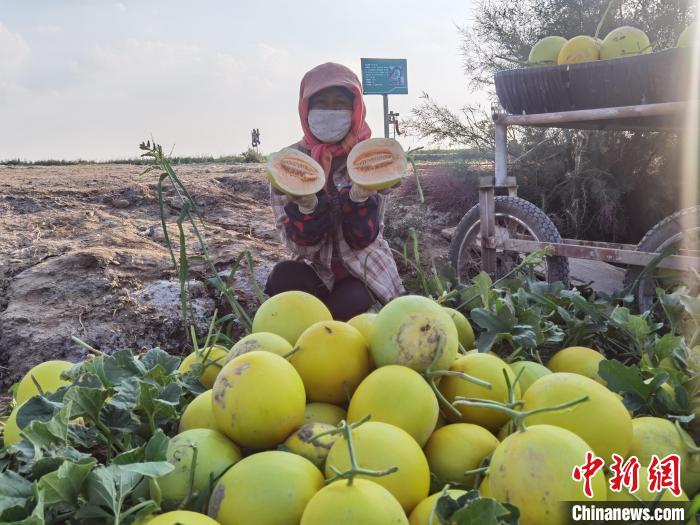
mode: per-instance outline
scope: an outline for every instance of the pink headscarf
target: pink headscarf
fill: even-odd
[[[328,177],[333,158],[339,156],[346,156],[358,142],[368,139],[371,135],[371,131],[365,120],[366,110],[362,95],[361,83],[355,74],[348,68],[339,64],[329,62],[320,65],[307,72],[301,81],[299,103],[299,113],[304,134],[299,144],[304,148],[311,151],[311,156],[320,163]],[[354,103],[351,129],[343,140],[337,144],[327,144],[319,142],[311,132],[308,124],[309,100],[312,95],[326,88],[334,86],[347,88],[354,96]]]

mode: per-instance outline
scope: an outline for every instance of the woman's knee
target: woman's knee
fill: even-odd
[[[318,296],[322,296],[324,285],[313,269],[308,265],[300,261],[286,260],[278,263],[274,266],[269,276],[265,288],[265,292],[269,297],[287,291],[295,290],[302,291]]]
[[[369,310],[373,304],[373,299],[367,288],[363,282],[354,278],[350,278],[336,285],[326,302],[327,305],[335,320],[346,321],[353,317]]]

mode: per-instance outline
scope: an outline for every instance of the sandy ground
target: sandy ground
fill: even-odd
[[[60,167],[0,167],[0,368],[0,379],[16,376],[16,371],[49,357],[77,359],[84,353],[69,340],[71,335],[82,337],[98,348],[112,349],[125,346],[143,348],[157,344],[176,352],[182,337],[177,316],[177,286],[172,280],[173,266],[164,241],[157,196],[158,172],[142,174],[144,167],[131,165],[81,165]],[[286,255],[274,236],[262,165],[191,165],[177,167],[178,173],[200,207],[209,248],[218,270],[225,271],[244,248],[250,250],[258,264],[256,276],[261,281],[273,263]],[[168,229],[177,249],[177,225],[181,205],[172,188],[168,188],[164,198]],[[208,294],[193,286],[193,294],[201,300],[195,303],[204,319],[216,305]],[[197,248],[195,237],[189,234],[190,251]]]
[[[76,360],[86,357],[85,351],[70,340],[76,335],[96,348],[108,351],[127,346],[137,351],[156,345],[173,352],[182,351],[183,334],[178,315],[178,286],[162,231],[157,191],[158,172],[143,173],[143,165],[94,164],[56,167],[24,166],[0,166],[0,390],[7,386],[30,366],[49,358]],[[268,190],[263,164],[207,164],[175,166],[176,172],[199,206],[209,249],[218,271],[226,271],[243,250],[250,250],[256,263],[255,278],[262,285],[272,265],[288,256],[273,227]],[[439,233],[444,228],[455,224],[460,214],[430,206],[430,186],[426,189],[427,205],[419,205],[414,184],[400,187],[387,213],[385,237],[398,249],[412,226],[422,233],[424,256],[444,261],[448,243]],[[226,305],[204,283],[210,274],[202,267],[193,266],[192,304],[204,324],[216,307],[225,312]],[[177,222],[180,212],[180,202],[171,186],[164,193],[167,228],[177,254]],[[236,290],[242,303],[256,307],[246,268],[237,274]],[[188,248],[193,254],[199,245],[188,227]],[[403,275],[410,280],[410,268],[398,262]]]

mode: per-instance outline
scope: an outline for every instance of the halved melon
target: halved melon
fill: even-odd
[[[320,164],[311,157],[293,148],[285,148],[268,156],[267,177],[274,188],[281,192],[294,197],[313,195],[325,187],[325,174]]]
[[[378,190],[387,188],[396,185],[407,172],[406,155],[401,145],[395,139],[375,138],[359,142],[350,152],[347,159],[347,167],[349,176],[353,183],[370,190]]]

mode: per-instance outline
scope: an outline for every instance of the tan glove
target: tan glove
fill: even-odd
[[[318,197],[314,194],[312,195],[302,196],[298,197],[294,197],[290,200],[297,204],[301,213],[307,215],[312,214],[316,208],[318,204]]]
[[[358,203],[364,202],[372,195],[376,194],[376,191],[365,188],[356,184],[353,184],[350,189],[349,196],[352,201]]]

